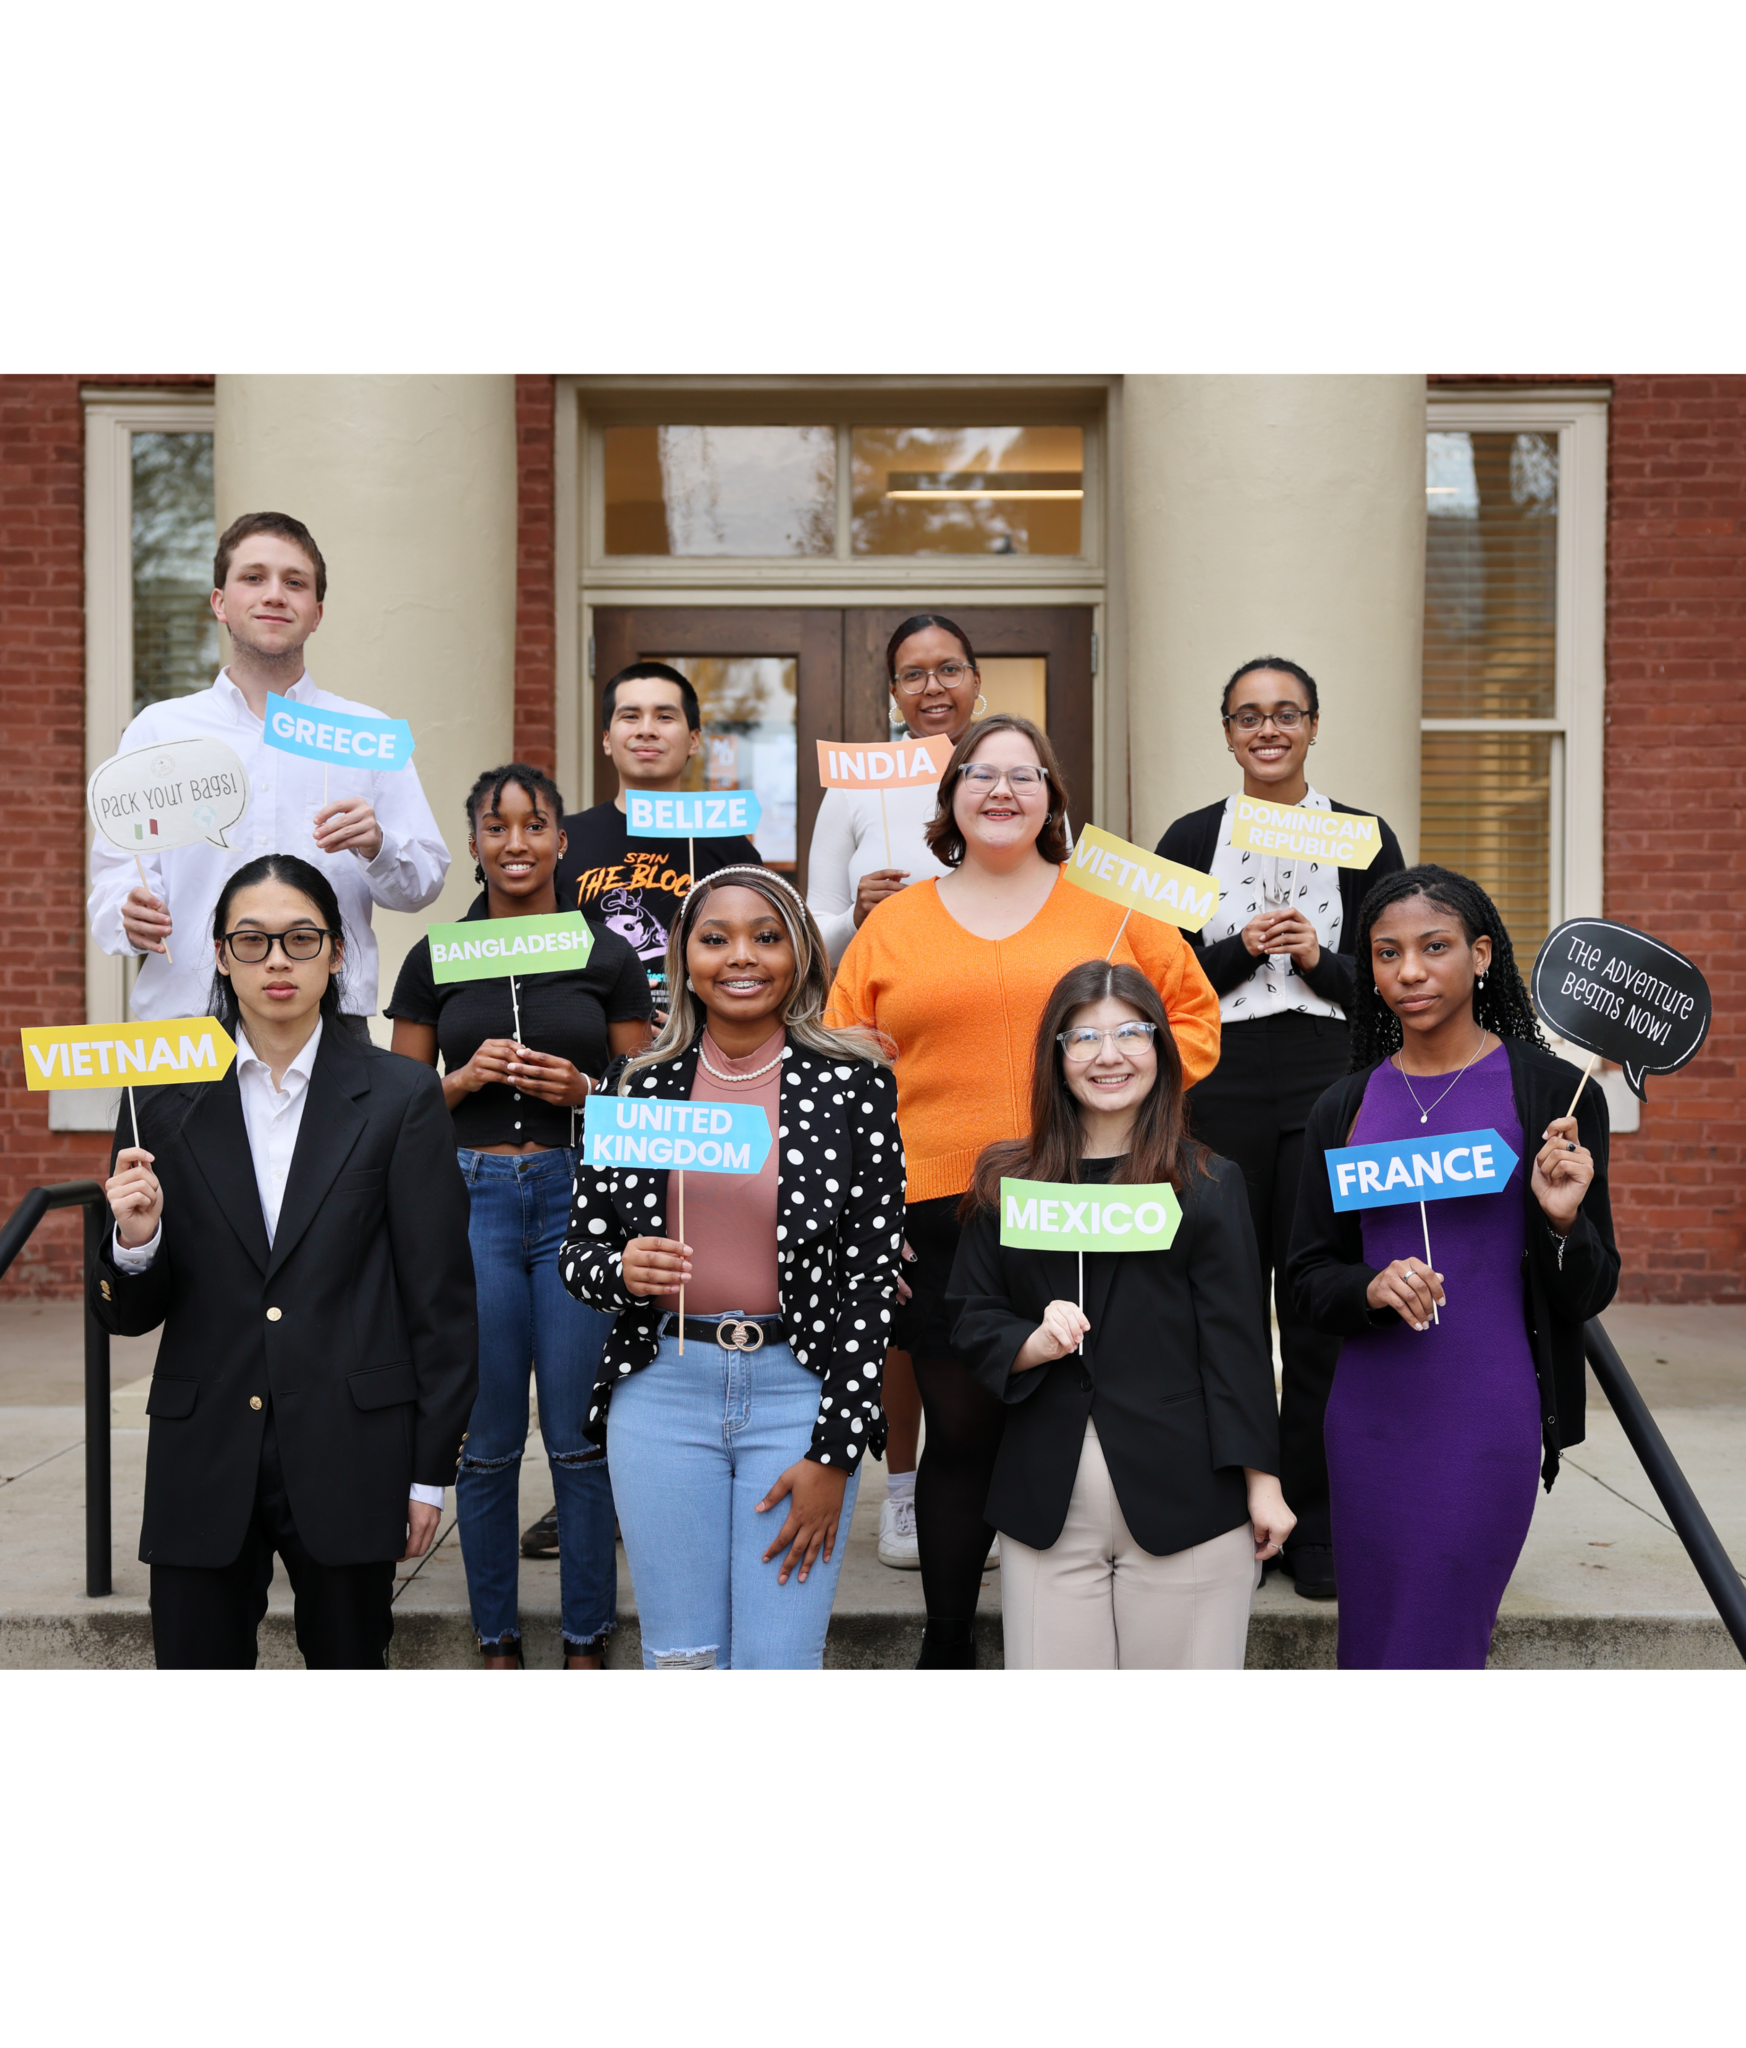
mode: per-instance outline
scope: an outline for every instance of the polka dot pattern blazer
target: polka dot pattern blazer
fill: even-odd
[[[895,1294],[904,1210],[904,1162],[897,1121],[895,1077],[868,1060],[831,1060],[792,1042],[785,1048],[778,1133],[778,1299],[795,1359],[821,1378],[820,1406],[807,1455],[823,1464],[853,1469],[863,1457],[882,1453],[886,1436],[879,1384]],[[604,1444],[611,1391],[619,1379],[653,1362],[662,1310],[625,1290],[623,1249],[634,1237],[667,1235],[668,1173],[586,1164],[578,1165],[570,1223],[558,1256],[563,1283],[579,1300],[617,1316],[604,1350],[584,1434]],[[683,1100],[691,1094],[699,1054],[695,1044],[678,1059],[637,1073],[625,1093]],[[608,1070],[602,1086],[618,1090],[623,1061]]]

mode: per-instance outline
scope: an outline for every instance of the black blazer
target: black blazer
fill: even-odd
[[[404,1550],[410,1485],[451,1485],[477,1384],[477,1323],[466,1197],[440,1081],[433,1070],[360,1041],[329,1021],[316,1054],[275,1238],[269,1249],[234,1065],[219,1083],[137,1091],[140,1134],[164,1191],[162,1240],[151,1268],[131,1276],[114,1265],[112,1228],[87,1283],[93,1310],[110,1332],[134,1337],[164,1325],[146,1409],[151,1418],[140,1556],[146,1563],[219,1568],[238,1557],[253,1507],[267,1408],[271,1406],[291,1513],[300,1538],[320,1564],[341,1565],[396,1559]],[[125,1107],[114,1150],[132,1140]]]
[[[1582,1324],[1607,1308],[1616,1290],[1621,1265],[1612,1227],[1607,1174],[1608,1119],[1604,1095],[1594,1083],[1584,1088],[1576,1110],[1580,1138],[1595,1158],[1595,1175],[1566,1239],[1556,1237],[1531,1190],[1531,1167],[1548,1123],[1568,1113],[1581,1070],[1530,1042],[1505,1038],[1516,1110],[1524,1134],[1523,1193],[1527,1220],[1526,1248],[1519,1283],[1541,1400],[1544,1485],[1551,1490],[1561,1449],[1584,1441],[1586,1382]],[[1398,1312],[1370,1309],[1364,1295],[1376,1272],[1363,1258],[1361,1211],[1335,1211],[1323,1154],[1346,1145],[1374,1065],[1328,1088],[1309,1115],[1287,1276],[1301,1314],[1321,1331],[1346,1336],[1392,1324]]]
[[[1244,1466],[1277,1474],[1280,1462],[1274,1380],[1257,1251],[1242,1172],[1229,1161],[1208,1154],[1211,1179],[1193,1174],[1184,1185],[1182,1223],[1168,1251],[1084,1256],[1088,1351],[1015,1374],[1011,1363],[1050,1300],[1077,1296],[1077,1258],[1071,1253],[1002,1248],[996,1212],[980,1209],[964,1228],[946,1295],[956,1318],[952,1347],[1008,1409],[986,1507],[988,1521],[1031,1548],[1049,1548],[1062,1532],[1078,1468],[1088,1415],[1094,1422],[1123,1516],[1136,1540],[1152,1555],[1167,1555],[1223,1535],[1248,1520]]]
[[[1316,994],[1349,1014],[1355,994],[1355,951],[1359,907],[1368,891],[1381,877],[1404,870],[1405,861],[1397,838],[1385,820],[1379,820],[1380,849],[1368,869],[1341,868],[1338,879],[1344,912],[1338,949],[1323,948],[1315,968],[1302,977]],[[1207,872],[1212,867],[1224,810],[1224,799],[1178,819],[1166,830],[1155,851],[1161,856]],[[1185,932],[1214,991],[1222,997],[1248,979],[1257,964],[1236,933],[1208,945],[1199,932]],[[1329,800],[1332,811],[1364,815],[1354,807]]]

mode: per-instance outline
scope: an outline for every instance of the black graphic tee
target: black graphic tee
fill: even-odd
[[[642,961],[658,1006],[665,1008],[664,962],[669,933],[692,880],[685,839],[629,832],[625,814],[610,800],[562,820],[568,846],[554,876],[560,907],[575,907],[626,941]],[[695,839],[696,875],[700,879],[729,866],[762,863],[749,838],[741,837]]]

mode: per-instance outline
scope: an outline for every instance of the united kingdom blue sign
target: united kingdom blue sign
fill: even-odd
[[[591,1165],[745,1174],[756,1174],[763,1168],[773,1139],[764,1109],[754,1105],[666,1100],[616,1095],[593,1095],[585,1103],[584,1160]]]
[[[1495,1193],[1504,1189],[1518,1157],[1496,1131],[1487,1129],[1329,1150],[1325,1155],[1335,1210],[1346,1211]]]
[[[740,789],[724,791],[658,793],[626,792],[627,826],[634,831],[689,838],[742,836],[754,832],[761,820],[761,803],[754,791]]]

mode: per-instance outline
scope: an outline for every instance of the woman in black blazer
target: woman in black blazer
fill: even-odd
[[[1584,1438],[1584,1323],[1611,1302],[1620,1269],[1609,1212],[1605,1098],[1545,1048],[1496,905],[1469,879],[1428,864],[1387,879],[1366,898],[1360,919],[1353,1072],[1321,1098],[1310,1119],[1289,1276],[1301,1313],[1343,1345],[1325,1426],[1334,1534],[1342,1561],[1338,1649],[1341,1668],[1477,1668],[1484,1665],[1497,1610],[1533,1516],[1536,1466],[1549,1489],[1562,1451]],[[1494,1130],[1518,1157],[1509,1182],[1493,1194],[1336,1211],[1325,1154],[1344,1147]]]
[[[1280,1423],[1283,1484],[1299,1522],[1281,1561],[1305,1598],[1331,1598],[1335,1590],[1321,1424],[1339,1345],[1302,1321],[1284,1279],[1307,1116],[1321,1092],[1347,1071],[1357,909],[1369,887],[1405,865],[1397,839],[1385,821],[1379,821],[1380,848],[1370,865],[1362,869],[1256,853],[1233,845],[1234,796],[1177,819],[1158,844],[1159,854],[1218,877],[1220,906],[1201,933],[1188,935],[1220,1003],[1222,1035],[1219,1066],[1188,1097],[1189,1120],[1196,1138],[1239,1165],[1246,1180],[1264,1284],[1275,1296],[1283,1371]],[[1315,680],[1293,661],[1269,656],[1243,665],[1225,686],[1220,711],[1227,747],[1241,770],[1246,798],[1348,813],[1352,807],[1323,798],[1309,784],[1306,760],[1319,728],[1319,697]]]
[[[394,1563],[428,1549],[457,1459],[476,1384],[477,1327],[465,1197],[440,1084],[428,1069],[375,1048],[339,1017],[342,923],[328,878],[295,856],[265,855],[232,876],[216,905],[214,1011],[237,1040],[238,1058],[220,1082],[140,1091],[138,1145],[125,1106],[108,1191],[116,1223],[88,1280],[93,1312],[114,1335],[163,1330],[147,1405],[150,1423],[140,1559],[150,1565],[154,1644],[159,1668],[252,1668],[277,1550],[294,1585],[296,1639],[309,1668],[382,1668],[391,1631]]]
[[[1185,1136],[1180,1060],[1157,991],[1134,969],[1093,960],[1072,970],[1056,985],[1042,1019],[1033,1060],[1031,1135],[986,1148],[964,1203],[965,1226],[948,1288],[956,1349],[1007,1411],[985,1513],[1003,1535],[1003,1620],[1008,1668],[1241,1668],[1259,1561],[1276,1554],[1294,1522],[1280,1491],[1273,1379],[1253,1238],[1240,1173]],[[1167,1250],[1084,1255],[1082,1309],[1077,1255],[1000,1246],[1001,1177],[1079,1185],[1173,1184],[1182,1218]]]

